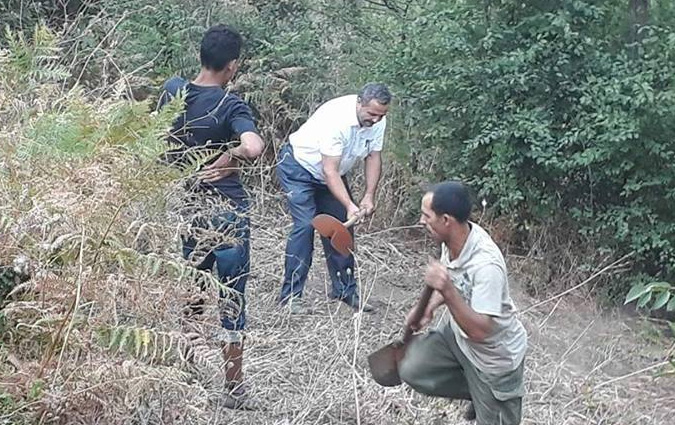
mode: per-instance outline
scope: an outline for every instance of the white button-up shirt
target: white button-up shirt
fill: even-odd
[[[322,163],[322,155],[341,157],[339,170],[340,175],[344,175],[351,170],[357,161],[363,159],[373,151],[381,151],[383,147],[383,139],[386,126],[386,117],[371,127],[360,127],[356,113],[357,95],[348,95],[333,99],[320,106],[300,128],[289,136],[289,141],[292,146],[295,159],[318,180],[325,182]]]

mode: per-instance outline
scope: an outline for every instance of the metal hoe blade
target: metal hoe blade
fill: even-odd
[[[401,381],[398,371],[398,362],[402,359],[405,352],[405,345],[400,341],[395,341],[370,354],[368,358],[369,369],[374,380],[380,385],[388,387],[400,385]]]
[[[327,214],[318,214],[312,221],[312,225],[319,233],[322,236],[330,239],[331,245],[342,255],[348,255],[353,248],[353,239],[347,227],[347,226],[334,217]]]
[[[379,349],[368,356],[368,362],[370,371],[373,378],[377,383],[383,386],[396,386],[402,383],[398,371],[398,365],[403,358],[408,344],[415,338],[412,328],[407,325],[404,328],[404,334],[402,340],[395,341]],[[433,292],[432,288],[425,285],[421,295],[412,313],[410,323],[419,323]]]

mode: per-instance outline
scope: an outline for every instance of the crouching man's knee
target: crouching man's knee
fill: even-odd
[[[418,392],[426,392],[424,386],[421,381],[423,381],[422,377],[424,369],[424,365],[419,356],[416,356],[414,350],[410,350],[411,347],[408,347],[407,354],[398,362],[398,372],[402,382],[407,384]]]
[[[411,361],[410,361],[405,357],[398,363],[398,371],[401,381],[408,384],[410,381],[414,381],[415,369]]]

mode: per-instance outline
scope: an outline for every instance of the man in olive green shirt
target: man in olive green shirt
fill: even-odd
[[[427,284],[435,290],[423,317],[419,323],[410,323],[410,314],[406,320],[416,330],[430,322],[436,309],[442,305],[447,306],[450,318],[434,330],[415,339],[408,348],[399,368],[401,379],[416,390],[424,394],[471,401],[478,425],[518,425],[521,420],[521,406],[524,393],[523,379],[524,359],[527,346],[527,333],[515,314],[516,310],[509,293],[506,265],[500,250],[484,229],[469,220],[472,205],[467,188],[460,182],[451,181],[437,184],[423,197],[421,222],[436,241],[442,244],[441,261],[431,260],[425,278]]]

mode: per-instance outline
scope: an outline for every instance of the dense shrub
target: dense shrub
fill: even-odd
[[[438,178],[458,176],[469,180],[499,213],[517,217],[519,222],[538,223],[557,216],[572,218],[576,229],[602,248],[618,253],[637,252],[638,263],[635,270],[659,279],[672,280],[675,274],[675,216],[670,206],[675,198],[675,121],[671,120],[675,112],[675,35],[670,4],[655,3],[652,10],[654,25],[644,25],[630,44],[629,8],[619,2],[580,1],[466,2],[453,5],[431,1],[407,20],[405,35],[379,66],[406,102],[404,123],[411,123],[410,152],[434,149],[440,156],[432,173]]]

